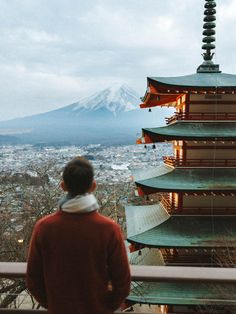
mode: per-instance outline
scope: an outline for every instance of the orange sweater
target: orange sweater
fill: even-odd
[[[130,288],[130,272],[125,248],[120,228],[116,223],[94,211],[89,213],[80,214],[76,213],[68,213],[59,211],[54,214],[45,217],[38,221],[34,229],[31,241],[28,259],[27,274],[27,285],[29,290],[39,303],[43,306],[47,308],[50,314],[112,314],[114,310],[118,308],[124,299],[128,295]],[[112,292],[108,291],[109,280],[112,285]]]

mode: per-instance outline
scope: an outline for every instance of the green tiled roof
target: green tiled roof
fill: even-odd
[[[196,73],[196,74],[174,77],[151,77],[147,78],[150,80],[150,79],[157,82],[162,84],[169,85],[187,87],[214,87],[212,88],[221,87],[236,87],[236,75],[229,74],[223,73]]]
[[[176,215],[171,217],[161,224],[149,230],[130,237],[127,240],[132,243],[140,244],[151,247],[167,248],[166,247],[172,248],[176,247],[181,248],[199,248],[236,247],[236,216],[188,216]]]
[[[167,305],[232,305],[236,305],[236,286],[232,284],[225,285],[221,284],[212,284],[181,282],[183,283],[148,283],[140,282],[134,284],[130,294],[127,299],[136,303],[141,303]]]
[[[208,139],[213,140],[217,139],[224,140],[236,140],[236,122],[222,122],[214,123],[216,122],[203,123],[199,122],[195,123],[190,122],[184,123],[186,122],[177,122],[164,127],[150,128],[143,128],[143,135],[147,134],[154,138],[153,142],[157,142],[161,141],[161,142],[165,139],[173,140],[182,139],[191,139],[195,140],[199,139],[206,140]]]
[[[195,168],[193,169],[174,169],[173,171],[163,175],[148,179],[144,180],[140,180],[136,181],[137,186],[145,189],[146,188],[152,189],[156,192],[161,191],[159,192],[166,191],[166,192],[191,191],[236,191],[236,168]]]

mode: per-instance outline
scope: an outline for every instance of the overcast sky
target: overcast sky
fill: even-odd
[[[147,76],[172,76],[190,74],[195,72],[198,65],[202,63],[201,48],[204,0],[45,0],[0,0],[1,7],[0,14],[0,102],[0,120],[29,115],[52,110],[72,103],[84,96],[105,88],[115,82],[125,82],[136,90],[142,96],[145,92]],[[217,44],[215,62],[219,63],[223,72],[236,73],[236,0],[217,0]]]

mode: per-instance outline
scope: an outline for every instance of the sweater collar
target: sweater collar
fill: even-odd
[[[86,213],[94,211],[98,209],[99,209],[99,204],[98,206],[97,200],[93,194],[86,194],[84,195],[77,195],[76,197],[72,198],[68,195],[67,195],[60,200],[58,205],[59,209],[65,212],[72,213]]]

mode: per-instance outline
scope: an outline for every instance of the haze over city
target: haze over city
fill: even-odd
[[[125,82],[136,90],[141,97],[144,93],[146,86],[145,76],[170,76],[194,73],[198,65],[202,62],[201,52],[203,1],[193,0],[184,1],[180,0],[115,1],[73,0],[48,1],[44,0],[36,1],[31,0],[15,1],[1,0],[0,32],[1,36],[0,73],[1,88],[0,93],[1,104],[0,111],[0,121],[49,111],[72,103],[89,94],[106,88],[115,82]],[[217,36],[215,62],[220,64],[221,70],[227,73],[236,73],[236,61],[233,57],[236,38],[233,26],[236,14],[236,0],[217,0],[217,25],[216,32]]]

